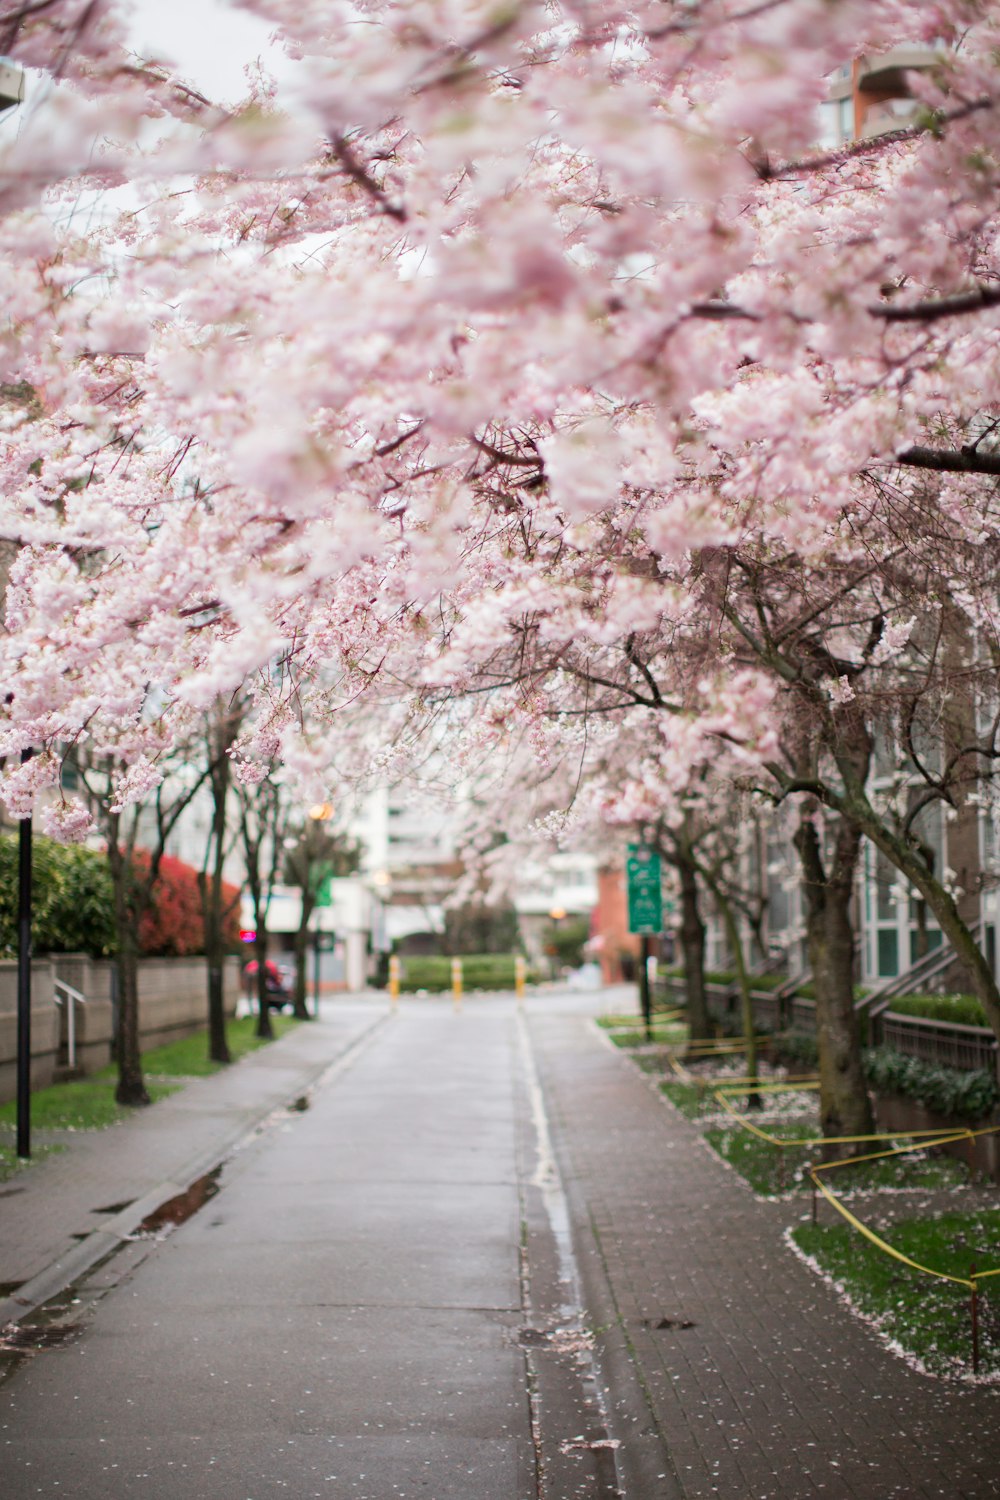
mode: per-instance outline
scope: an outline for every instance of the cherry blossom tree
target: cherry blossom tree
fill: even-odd
[[[787,798],[809,798],[879,846],[921,893],[966,961],[998,1032],[1000,996],[950,894],[903,826],[894,828],[865,787],[872,720],[857,678],[892,662],[908,638],[888,565],[895,504],[912,517],[920,505],[983,561],[941,587],[971,644],[989,632],[991,506],[1000,462],[994,436],[1000,302],[996,260],[1000,16],[976,0],[800,0],[485,6],[378,0],[360,6],[249,0],[296,60],[288,84],[255,77],[242,106],[225,110],[129,52],[124,10],[107,0],[0,6],[2,48],[47,81],[0,153],[0,271],[13,315],[0,343],[4,481],[0,533],[12,551],[0,656],[11,694],[0,723],[0,754],[43,751],[3,777],[7,806],[21,810],[55,777],[60,745],[93,740],[120,758],[119,804],[148,791],[158,757],[217,701],[247,687],[256,707],[235,759],[246,768],[282,761],[290,778],[322,780],[334,720],[365,696],[391,703],[412,724],[443,695],[479,695],[484,740],[506,734],[512,714],[562,736],[571,717],[649,723],[643,770],[617,792],[617,811],[634,822],[654,814],[721,743],[741,774],[759,771]],[[829,152],[817,148],[817,110],[833,68],[901,41],[941,45],[936,66],[911,79],[919,113],[904,129]],[[878,531],[878,629],[866,647],[859,615],[839,624],[827,578],[861,587],[868,527]],[[988,770],[990,747],[959,734],[947,760]],[[86,833],[87,811],[66,800],[50,817],[64,836]],[[809,626],[809,589],[819,589],[823,630]],[[143,711],[151,683],[162,707],[154,722]]]

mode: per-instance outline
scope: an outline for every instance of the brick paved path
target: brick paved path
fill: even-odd
[[[700,1139],[696,1128],[660,1099],[627,1058],[616,1051],[580,1016],[540,1013],[530,1019],[533,1043],[573,1213],[579,1255],[595,1321],[604,1324],[599,1351],[621,1421],[632,1407],[634,1442],[626,1436],[621,1454],[630,1500],[720,1496],[758,1500],[890,1500],[983,1500],[1000,1495],[1000,1392],[991,1388],[951,1387],[913,1372],[847,1315],[835,1297],[782,1244],[789,1205],[760,1202]],[[663,1318],[693,1323],[690,1328],[656,1326]],[[643,1404],[651,1419],[633,1420]]]

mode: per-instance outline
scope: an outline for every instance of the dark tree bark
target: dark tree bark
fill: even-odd
[[[208,986],[207,990],[209,1054],[212,1061],[227,1065],[231,1060],[226,1031],[224,980],[226,949],[224,926],[227,911],[225,899],[223,874],[226,850],[227,803],[231,776],[231,763],[227,752],[231,731],[231,721],[225,717],[209,728],[210,783],[213,797],[213,815],[208,855],[211,868],[199,872],[204,922]]]
[[[266,972],[267,952],[267,934],[262,922],[258,922],[253,948],[257,967],[256,980],[257,1002],[257,1024],[255,1030],[256,1038],[264,1040],[272,1040],[275,1036],[267,995],[267,976]]]
[[[118,982],[118,1030],[114,1048],[117,1052],[118,1082],[113,1095],[118,1104],[151,1104],[142,1074],[142,1056],[139,1047],[139,917],[129,864],[117,848],[113,854],[109,845],[109,862],[114,890],[114,906],[118,932],[118,952],[115,960]]]
[[[865,1136],[873,1131],[872,1112],[864,1076],[858,1021],[854,1006],[853,974],[854,936],[850,909],[861,838],[857,828],[843,818],[837,818],[829,871],[813,817],[804,809],[794,839],[802,865],[808,951],[816,992],[820,1085],[820,1117],[824,1137]],[[845,1146],[842,1154],[863,1154],[864,1145]]]
[[[705,984],[705,925],[700,913],[698,883],[695,864],[689,845],[681,841],[677,846],[674,859],[680,878],[681,912],[680,940],[683,954],[687,1016],[690,1040],[706,1040],[712,1035],[707,1006]]]
[[[133,867],[133,849],[118,842],[119,819],[116,814],[112,819],[113,836],[109,841],[108,854],[114,892],[118,952],[116,960],[118,999],[118,1022],[116,1044],[118,1075],[115,1097],[119,1105],[147,1106],[151,1101],[143,1077],[140,1043],[138,976],[139,924],[149,900],[147,881],[136,879]]]
[[[745,961],[741,936],[732,906],[718,880],[706,873],[706,878],[723,920],[728,944],[736,971],[740,996],[741,1018],[746,1060],[746,1074],[751,1081],[747,1094],[747,1108],[761,1110],[762,1098],[757,1086],[759,1082],[756,1039],[750,981]]]
[[[240,787],[241,831],[247,880],[254,912],[257,1007],[256,1037],[269,1041],[274,1035],[266,989],[267,937],[266,923],[270,897],[276,882],[281,859],[282,839],[287,811],[280,786],[268,777],[256,787]]]
[[[307,1004],[307,978],[310,934],[308,926],[309,918],[303,906],[303,918],[299,928],[295,933],[294,948],[296,962],[295,981],[293,1000],[293,1014],[300,1020],[313,1019]]]

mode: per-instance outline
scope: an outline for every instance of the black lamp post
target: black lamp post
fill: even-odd
[[[31,1039],[32,885],[32,819],[30,815],[19,822],[17,1033],[17,1086],[16,1151],[19,1158],[30,1158]],[[22,764],[31,758],[32,750],[22,750]]]

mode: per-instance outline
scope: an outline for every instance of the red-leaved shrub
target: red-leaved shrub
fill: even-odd
[[[145,956],[186,956],[203,954],[205,950],[204,918],[197,871],[185,862],[170,856],[164,856],[161,861],[158,877],[154,887],[152,905],[142,918],[139,935],[140,951]],[[239,947],[239,891],[227,882],[223,889],[224,904],[227,909],[224,925],[227,950],[236,951]],[[148,865],[148,853],[137,850],[136,863]]]

